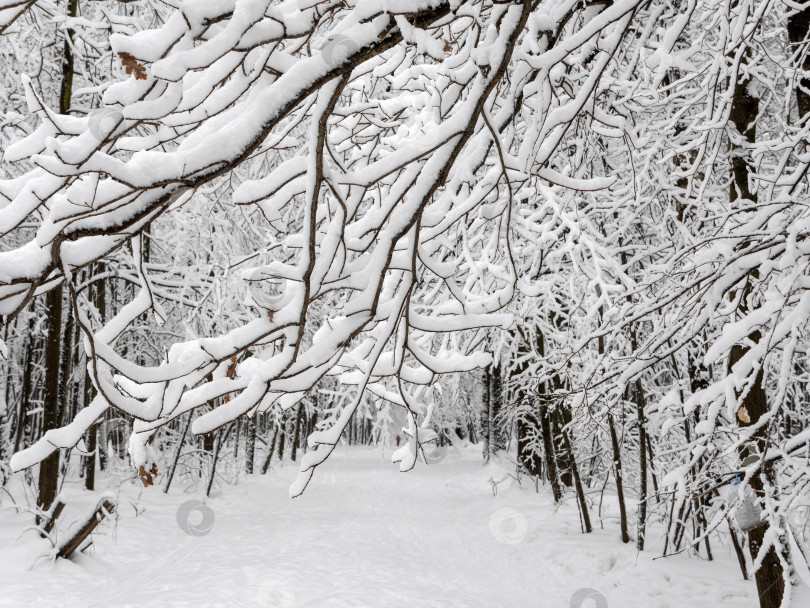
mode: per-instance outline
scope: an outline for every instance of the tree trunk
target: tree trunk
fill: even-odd
[[[234,446],[234,452],[233,456],[234,460],[238,460],[239,449],[241,438],[243,422],[242,418],[238,418],[234,423],[236,427],[235,441]]]
[[[647,473],[647,454],[646,445],[647,439],[646,435],[645,402],[642,385],[640,379],[635,380],[635,396],[637,408],[637,417],[639,444],[639,491],[638,514],[637,522],[638,526],[637,547],[639,551],[644,550],[646,527]]]
[[[210,474],[206,490],[206,496],[209,496],[212,489],[215,476],[216,467],[221,451],[222,447],[227,441],[231,431],[233,428],[233,423],[223,432],[221,429],[219,433],[220,437],[216,443],[215,450],[213,455]]]
[[[207,454],[212,454],[215,449],[214,433],[209,433],[204,435],[203,436],[203,449]]]
[[[806,42],[807,37],[810,30],[810,9],[805,9],[798,12],[789,18],[787,28],[789,39],[794,49],[799,47],[802,43]],[[810,112],[810,79],[804,77],[799,80],[796,92],[798,111],[800,120]],[[805,53],[800,63],[802,70],[806,72],[810,72],[810,53]]]
[[[570,455],[571,469],[573,477],[581,512],[584,530],[585,533],[591,533],[592,529],[586,500],[582,483],[580,478],[572,445],[567,431],[563,430],[562,434],[565,445]]]
[[[572,460],[570,451],[566,447],[562,429],[571,421],[571,412],[561,404],[558,400],[554,400],[555,406],[552,411],[551,420],[552,437],[554,445],[557,469],[560,482],[567,487],[574,488],[573,467]]]
[[[46,296],[46,304],[48,320],[48,326],[45,350],[45,375],[43,389],[43,401],[42,428],[43,434],[48,431],[57,428],[59,420],[59,382],[61,343],[62,285],[50,290]],[[37,505],[43,510],[47,511],[51,506],[56,496],[58,481],[60,451],[56,450],[40,462],[39,470],[38,491]]]
[[[556,461],[556,456],[552,432],[551,415],[547,406],[544,406],[540,417],[543,439],[544,452],[546,469],[548,472],[549,480],[555,502],[558,503],[562,500],[562,491],[559,480]]]
[[[300,439],[300,428],[303,420],[304,410],[303,404],[300,404],[298,408],[294,424],[293,438],[291,444],[291,460],[296,462],[298,444]]]
[[[63,348],[61,349],[59,369],[59,396],[58,401],[59,417],[58,426],[64,426],[68,421],[68,415],[70,407],[70,389],[73,364],[73,338],[74,324],[71,312],[68,309],[63,336]]]
[[[488,367],[484,369],[482,393],[483,400],[481,418],[481,428],[483,439],[483,456],[485,462],[489,462],[492,449],[492,441],[491,428],[492,424],[491,417],[491,392],[490,369]]]
[[[262,475],[266,474],[269,468],[273,454],[274,454],[277,437],[278,437],[279,429],[277,426],[274,431],[273,436],[269,444],[269,447],[266,458],[261,470]]]
[[[492,364],[488,377],[490,382],[489,401],[489,421],[490,451],[493,456],[505,448],[504,434],[499,427],[499,423],[498,418],[501,410],[503,398],[503,392],[502,369],[500,364]]]
[[[184,441],[191,423],[192,413],[189,412],[187,420],[180,438],[178,442],[177,447],[171,468],[168,474],[166,483],[163,489],[164,493],[168,493],[171,484],[182,452]]]
[[[21,393],[20,398],[20,402],[17,419],[17,425],[14,446],[14,453],[18,452],[23,446],[23,440],[32,390],[32,383],[34,344],[34,339],[33,335],[34,327],[34,319],[33,314],[29,319],[25,350]]]
[[[60,400],[60,368],[62,333],[62,306],[63,288],[61,284],[49,291],[46,297],[46,305],[48,320],[48,328],[45,352],[45,377],[43,391],[43,434],[58,427],[60,416],[59,406]],[[58,481],[60,451],[56,450],[40,463],[38,486],[38,506],[45,511],[50,508],[56,496]],[[71,103],[73,76],[74,71],[72,50],[73,30],[68,28],[62,59],[62,76],[60,94],[60,114],[67,114]],[[78,0],[69,0],[67,15],[74,18],[77,14]]]
[[[749,580],[743,551],[729,517],[727,520],[730,535],[735,552],[744,580]]]
[[[538,386],[538,401],[540,428],[542,437],[544,461],[555,503],[559,503],[562,499],[562,490],[560,486],[554,442],[550,407],[553,402],[546,394],[546,387],[544,382]],[[537,347],[540,357],[545,357],[545,348],[544,335],[538,329],[537,340]]]
[[[253,474],[254,470],[255,449],[256,433],[256,418],[246,418],[245,441],[245,472],[248,474]],[[258,416],[257,412],[254,416]]]
[[[761,608],[776,608],[780,606],[784,591],[783,566],[773,546],[769,546],[761,566],[754,575],[757,586]],[[743,400],[737,419],[739,426],[746,427],[756,424],[767,411],[767,403],[764,388],[764,375],[761,368],[753,386]],[[749,549],[752,561],[756,561],[763,546],[764,537],[770,526],[765,524],[748,532]],[[750,484],[756,494],[760,498],[764,497],[764,480],[771,474],[771,466],[764,462],[759,471],[752,478]],[[737,362],[744,356],[749,348],[736,344],[731,350],[729,358],[729,373]],[[767,441],[765,427],[753,435],[759,454],[764,454]],[[756,330],[749,337],[755,344],[762,337]],[[741,456],[747,455],[745,450]]]
[[[612,415],[608,414],[608,422],[614,459],[614,475],[616,480],[617,492],[620,514],[620,522],[622,542],[625,543],[629,542],[628,525],[623,489],[622,469],[620,448],[616,431]]]
[[[86,446],[89,454],[83,458],[84,477],[85,487],[88,490],[93,491],[95,482],[96,456],[97,440],[97,433],[98,425],[96,423],[88,429],[86,436]]]
[[[279,422],[278,436],[278,457],[279,461],[283,460],[284,451],[285,447],[285,443],[286,431],[284,418],[282,413],[282,416]]]
[[[530,412],[524,412],[517,418],[517,442],[518,454],[520,463],[529,475],[539,477],[542,469],[540,460],[533,449],[533,440],[540,432],[540,423],[534,413]]]
[[[88,450],[92,452],[97,449],[99,466],[102,470],[106,467],[105,443],[100,441],[99,432],[100,423],[96,423],[88,430]],[[93,284],[93,293],[94,305],[97,311],[101,327],[106,323],[106,282],[100,279]],[[94,480],[97,454],[93,453],[85,459],[85,475],[86,489],[94,490]],[[85,383],[86,387],[85,406],[89,405],[96,393],[87,369],[85,369]],[[91,266],[97,275],[106,271],[106,265],[100,261]]]
[[[532,347],[521,328],[511,333],[513,339],[518,343],[517,352],[517,362],[511,369],[509,381],[514,400],[520,408],[517,418],[516,425],[518,459],[519,463],[528,474],[534,477],[540,477],[542,473],[542,464],[536,447],[541,433],[540,428],[540,422],[535,412],[527,409],[532,405],[526,390],[521,383],[521,379],[525,384],[526,380],[518,377],[527,371],[529,357],[533,354]],[[542,334],[538,329],[536,334],[538,351]]]
[[[763,547],[763,542],[770,525],[765,524],[748,532],[749,550],[753,561],[755,562],[761,550],[767,550],[760,567],[755,573],[755,577],[761,608],[779,608],[784,594],[784,574],[782,564],[773,546]],[[759,99],[752,95],[747,81],[737,76],[729,119],[751,145],[756,142],[756,120],[759,108]],[[743,399],[737,414],[737,424],[743,428],[757,424],[768,411],[763,371],[761,367],[750,390]],[[732,179],[729,196],[732,205],[739,200],[747,200],[748,204],[757,202],[757,194],[751,191],[749,180],[750,169],[747,148],[732,150]],[[764,497],[764,481],[771,473],[771,466],[763,462],[758,472],[752,477],[750,485],[758,497]],[[751,348],[738,344],[730,349],[727,373],[732,374],[734,366]],[[792,31],[791,38],[798,35],[800,39],[806,38],[808,18],[806,14],[800,19],[793,18],[789,27]],[[767,441],[766,427],[762,427],[752,438],[759,455],[764,454]],[[747,313],[749,305],[745,293],[740,301],[740,313]],[[761,338],[760,332],[756,329],[748,337],[751,343],[758,344]],[[803,36],[796,32],[799,24],[805,27]],[[744,447],[740,457],[749,455],[749,448]],[[801,95],[802,105],[808,101],[800,90]],[[755,268],[751,274],[757,277]],[[749,290],[748,283],[744,289]]]
[[[303,442],[303,450],[305,454],[308,448],[307,439],[310,434],[316,430],[316,426],[318,421],[318,412],[316,409],[313,414],[309,422],[308,431],[305,436]],[[317,400],[315,403],[315,407],[317,407]]]

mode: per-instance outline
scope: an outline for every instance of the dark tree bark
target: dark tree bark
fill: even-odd
[[[556,457],[552,432],[551,415],[547,406],[544,406],[540,415],[546,469],[548,472],[549,481],[555,502],[559,503],[562,499],[562,490],[560,484],[557,468]]]
[[[318,421],[318,412],[316,408],[309,422],[308,430],[304,438],[303,445],[303,450],[305,454],[308,448],[306,439],[310,434],[316,430],[316,426]],[[315,407],[317,407],[317,401],[315,401]]]
[[[104,518],[106,514],[111,514],[115,509],[115,505],[110,499],[104,498],[94,511],[58,551],[58,556],[64,558],[69,558],[83,543],[92,532]]]
[[[810,9],[805,9],[798,12],[788,19],[787,29],[790,42],[793,48],[793,52],[803,43],[807,41],[808,33],[810,30]],[[804,77],[799,80],[796,90],[796,94],[800,120],[810,112],[810,79]],[[801,58],[799,63],[803,71],[810,72],[810,53],[805,52]]]
[[[106,311],[107,307],[106,290],[106,281],[100,280],[95,282],[93,289],[93,300],[99,317],[99,321],[102,326],[106,323]],[[102,437],[99,436],[101,422],[97,422],[88,432],[89,435],[88,446],[91,441],[98,451],[98,460],[100,469],[104,470],[107,464],[106,439],[102,442]],[[89,405],[96,393],[88,374],[85,379],[87,387],[86,405]],[[99,274],[106,272],[106,264],[102,261],[98,261],[92,267],[96,273]],[[88,459],[87,468],[92,461],[92,470],[95,471],[95,463],[96,455],[94,454]],[[88,489],[94,488],[87,485]]]
[[[4,383],[4,392],[3,403],[8,405],[11,401],[10,397],[12,378],[12,372],[13,366],[8,364],[7,368],[6,377]],[[3,337],[2,339],[4,343],[8,343],[9,337],[9,324],[5,324],[3,328]],[[18,322],[18,319],[13,319],[12,324],[15,330]]]
[[[567,431],[563,430],[562,434],[565,444],[570,456],[572,473],[579,503],[582,520],[585,533],[591,533],[592,529],[586,500],[583,486],[581,480],[573,451],[573,448]]]
[[[43,433],[58,427],[59,419],[59,387],[61,344],[62,287],[60,286],[49,291],[46,296],[46,306],[48,318],[48,325],[45,349],[45,376],[43,388],[43,400],[42,429]],[[49,510],[56,496],[57,489],[60,452],[56,450],[41,462],[39,468],[38,493],[38,506],[44,510]]]
[[[253,474],[254,470],[255,449],[256,435],[256,418],[246,418],[245,441],[245,472],[248,474]],[[254,415],[258,417],[258,413]]]
[[[613,462],[614,476],[616,484],[620,515],[620,526],[622,542],[627,544],[630,539],[629,537],[626,507],[624,496],[621,451],[621,447],[615,426],[613,415],[608,413],[607,419],[613,454]],[[599,356],[605,354],[605,343],[604,336],[600,335],[597,343]],[[601,325],[604,314],[604,306],[600,306],[599,311],[599,321]],[[601,289],[597,284],[596,289],[597,295],[601,297]]]
[[[72,315],[70,310],[68,310],[63,335],[63,341],[60,355],[59,372],[58,406],[59,414],[58,426],[63,426],[67,423],[70,406],[70,395],[71,379],[74,362],[73,353],[74,324]]]
[[[206,496],[209,496],[212,489],[215,476],[216,467],[221,451],[222,447],[227,441],[231,431],[235,427],[232,423],[224,432],[220,429],[219,434],[219,440],[217,441],[211,464],[211,469],[206,490]]]
[[[278,457],[279,461],[283,460],[285,445],[286,430],[285,426],[285,422],[283,414],[279,422],[278,435]]]
[[[522,330],[518,329],[512,333],[512,339],[518,341],[517,356],[518,362],[512,369],[510,375],[510,383],[514,398],[521,408],[517,417],[516,426],[518,458],[519,463],[528,474],[538,478],[542,472],[541,460],[534,447],[540,433],[540,424],[535,412],[526,409],[529,405],[527,392],[520,382],[519,378],[527,369],[527,360],[532,351]]]
[[[780,606],[784,591],[783,567],[774,547],[770,545],[761,566],[754,575],[757,586],[761,608],[776,608]],[[767,402],[764,387],[764,374],[760,368],[753,386],[743,400],[737,416],[738,426],[747,427],[757,423],[767,411]],[[769,528],[769,523],[748,531],[749,550],[752,560],[756,560],[763,549],[765,535]],[[770,464],[764,463],[758,472],[752,477],[750,485],[759,498],[765,497],[764,482],[772,473]],[[733,367],[745,354],[750,348],[736,344],[731,350],[729,358],[729,373]],[[765,427],[754,434],[754,440],[758,454],[764,454],[767,441]],[[755,343],[762,337],[756,330],[750,337]],[[742,457],[749,455],[744,447]]]
[[[744,554],[736,533],[729,517],[727,520],[730,535],[735,552],[744,580],[749,580],[745,560]]]
[[[182,452],[184,441],[191,423],[192,413],[190,411],[188,417],[180,438],[178,442],[172,465],[168,473],[167,480],[163,490],[165,494],[168,493],[171,484]]]
[[[32,382],[34,350],[34,319],[33,315],[29,318],[28,329],[28,334],[26,338],[24,360],[22,374],[22,384],[19,409],[18,411],[16,433],[14,443],[14,449],[15,453],[19,451],[23,445],[23,440],[31,397],[32,387]]]
[[[243,418],[239,418],[234,421],[236,428],[236,432],[234,442],[234,460],[238,459],[239,450],[241,439],[241,434],[243,423]]]
[[[657,503],[660,503],[659,488],[657,478],[653,465],[654,461],[654,455],[652,445],[652,441],[650,436],[645,430],[645,435],[648,460],[648,475],[653,485],[653,495]]]
[[[639,445],[639,481],[638,526],[637,547],[639,551],[644,550],[646,527],[647,473],[647,452],[646,448],[647,438],[646,434],[645,403],[645,398],[642,385],[640,379],[636,379],[634,386],[634,394],[636,402]]]
[[[524,412],[517,418],[517,442],[518,454],[520,463],[528,474],[534,477],[539,477],[542,472],[542,466],[540,458],[535,452],[533,446],[536,437],[541,434],[540,423],[536,415],[532,412]]]
[[[215,448],[214,433],[209,433],[204,435],[203,436],[203,450],[209,454],[213,453]]]
[[[558,504],[562,499],[562,490],[560,486],[557,464],[557,459],[554,446],[554,439],[552,431],[551,408],[553,401],[547,396],[545,383],[541,383],[538,387],[538,402],[540,426],[542,435],[543,451],[545,465],[554,500]],[[537,340],[538,353],[541,357],[545,357],[545,344],[543,334],[538,331]]]
[[[492,451],[491,418],[491,393],[490,368],[488,367],[483,370],[483,376],[482,397],[483,399],[481,417],[481,430],[483,438],[483,456],[485,462],[489,462]]]
[[[608,422],[613,452],[614,464],[614,475],[616,480],[617,492],[620,514],[620,522],[622,542],[625,543],[629,542],[628,523],[623,488],[622,468],[620,447],[612,415],[608,414]]]
[[[491,454],[494,455],[506,448],[504,434],[499,427],[498,418],[502,408],[504,394],[503,387],[503,376],[501,364],[492,364],[488,377],[490,382],[489,398],[490,412],[489,422],[490,438],[490,446]]]
[[[86,444],[88,455],[83,458],[83,464],[85,488],[92,491],[95,486],[95,468],[97,441],[97,430],[98,426],[95,424],[86,432]]]
[[[572,420],[571,411],[555,399],[551,417],[551,427],[558,474],[560,482],[567,487],[573,488],[574,484],[572,455],[565,443],[563,435],[563,428]]]
[[[779,608],[784,594],[784,574],[782,564],[773,546],[764,547],[764,537],[769,528],[767,523],[748,532],[749,548],[752,560],[756,560],[762,550],[767,551],[760,567],[754,574],[761,608]],[[756,142],[756,120],[759,108],[759,99],[752,95],[747,81],[740,74],[735,84],[730,117],[730,121],[749,143]],[[738,201],[749,204],[757,202],[757,194],[751,191],[749,180],[751,171],[746,147],[731,150],[732,178],[729,195],[731,205]],[[757,424],[768,411],[763,369],[760,368],[749,391],[744,397],[737,413],[737,424],[743,428]],[[767,441],[767,430],[764,426],[753,435],[753,445],[744,447],[740,455],[744,460],[754,449],[759,455],[764,454]],[[750,485],[758,497],[764,497],[764,482],[772,473],[771,466],[765,462],[751,479]],[[750,346],[738,344],[730,349],[727,372],[731,374],[734,366],[750,350]],[[750,282],[746,282],[739,312],[744,313],[749,311]],[[758,344],[762,336],[758,329],[748,336],[749,343]],[[792,20],[793,28],[800,24],[800,20]],[[803,15],[801,23],[807,24],[807,16]],[[755,268],[752,272],[752,278],[757,278],[757,272]],[[791,37],[799,35],[794,28]]]
[[[291,444],[291,452],[290,456],[292,461],[296,461],[298,444],[300,439],[300,430],[305,412],[303,404],[300,404],[298,408],[294,424],[293,438]]]
[[[45,377],[43,389],[43,434],[59,426],[60,416],[59,406],[60,400],[60,368],[62,333],[62,309],[63,289],[61,284],[48,292],[46,296],[46,308],[48,319],[48,326],[45,351]],[[38,506],[44,510],[49,509],[55,500],[58,483],[60,451],[56,450],[40,463],[38,486]],[[74,68],[73,62],[72,43],[74,33],[72,29],[68,29],[62,59],[62,75],[59,104],[61,114],[67,114],[70,109]],[[77,16],[78,0],[69,0],[67,15],[73,17]]]
[[[276,426],[272,438],[269,444],[269,447],[266,458],[261,470],[262,475],[266,474],[271,462],[275,449],[276,441],[278,436],[279,430]]]
[[[42,528],[43,537],[51,533],[55,526],[57,520],[65,508],[65,504],[61,501],[57,501],[50,511],[49,515]]]
[[[74,60],[72,48],[74,37],[74,30],[68,28],[64,46],[62,61],[62,78],[60,94],[60,114],[68,114],[70,109],[72,98],[72,88],[74,73]],[[78,0],[69,0],[66,14],[70,17],[76,17],[78,10]]]

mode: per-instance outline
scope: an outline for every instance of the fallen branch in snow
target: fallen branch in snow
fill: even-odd
[[[49,535],[53,528],[55,524],[57,519],[64,509],[65,505],[61,500],[57,500],[46,521],[43,527],[44,535]]]
[[[519,479],[511,474],[507,473],[504,477],[496,481],[493,476],[487,481],[492,485],[493,496],[496,496],[498,491],[498,485],[510,479],[515,479],[519,484]]]
[[[110,495],[105,495],[90,515],[77,529],[60,548],[57,554],[58,557],[69,558],[82,544],[105,517],[110,515],[114,512],[116,505],[114,497]]]

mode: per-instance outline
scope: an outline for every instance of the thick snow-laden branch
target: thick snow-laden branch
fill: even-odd
[[[34,297],[131,241],[139,293],[105,327],[94,327],[84,298],[73,295],[73,307],[85,335],[91,377],[103,401],[137,418],[130,450],[137,467],[147,455],[146,442],[156,429],[182,414],[212,403],[218,406],[194,420],[194,432],[209,433],[243,415],[293,406],[326,375],[337,376],[354,395],[329,428],[314,433],[292,494],[303,492],[316,467],[326,460],[367,390],[407,409],[411,420],[407,450],[396,455],[402,471],[412,467],[422,443],[436,437],[413,387],[429,385],[440,375],[489,365],[490,355],[468,351],[478,329],[513,327],[512,303],[519,291],[537,296],[544,287],[535,277],[554,231],[578,230],[576,219],[556,203],[572,190],[590,192],[614,186],[613,175],[584,176],[558,160],[563,140],[579,117],[592,111],[603,77],[626,37],[630,17],[643,3],[635,0],[589,5],[573,0],[507,3],[423,1],[302,4],[293,1],[239,0],[229,3],[181,1],[161,28],[111,36],[112,48],[142,65],[146,78],[123,77],[104,91],[103,119],[57,115],[28,83],[28,105],[41,121],[35,131],[6,150],[7,160],[27,160],[34,167],[20,177],[0,183],[0,233],[9,239],[38,216],[36,236],[0,252],[0,311],[6,324]],[[245,214],[247,233],[235,248],[235,233],[217,236],[222,246],[243,252],[232,261],[246,281],[233,281],[222,295],[234,311],[247,286],[249,294],[236,320],[210,319],[210,335],[169,344],[165,358],[151,366],[126,359],[115,342],[141,314],[152,309],[157,323],[168,322],[159,302],[189,300],[170,280],[153,278],[137,240],[147,226],[158,236],[192,216],[213,191],[234,216]],[[64,448],[93,422],[88,414],[77,417],[64,432],[15,460],[15,468],[31,465],[54,444]],[[224,373],[233,357],[239,360],[233,375]]]

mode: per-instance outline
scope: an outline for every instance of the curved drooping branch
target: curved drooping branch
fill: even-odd
[[[468,352],[465,337],[482,328],[510,327],[509,305],[518,289],[533,289],[517,267],[535,256],[545,221],[532,215],[533,198],[546,187],[597,189],[613,180],[569,177],[555,155],[574,120],[594,105],[601,79],[626,36],[631,18],[643,3],[632,1],[587,5],[571,0],[535,4],[445,3],[403,3],[385,13],[369,0],[348,7],[333,2],[298,10],[297,3],[235,2],[231,10],[214,14],[184,2],[161,29],[111,38],[115,50],[135,72],[129,79],[108,87],[102,119],[55,116],[29,88],[29,102],[42,119],[38,130],[6,151],[9,158],[29,159],[36,167],[17,180],[0,184],[3,209],[0,234],[13,237],[27,217],[43,215],[35,240],[0,253],[0,309],[7,323],[35,296],[130,241],[148,226],[170,226],[176,214],[196,204],[205,187],[241,174],[230,194],[234,204],[258,210],[260,219],[282,236],[250,243],[266,262],[248,271],[254,319],[220,334],[170,345],[165,360],[154,366],[131,363],[115,350],[115,341],[135,319],[151,309],[162,323],[159,301],[165,288],[151,280],[137,245],[132,254],[142,290],[103,328],[94,328],[84,299],[71,288],[73,308],[83,330],[98,399],[67,428],[47,434],[40,443],[14,457],[13,468],[29,466],[57,447],[71,446],[105,407],[113,406],[137,418],[131,450],[136,466],[147,454],[144,445],[151,433],[174,418],[229,394],[237,396],[194,420],[193,431],[207,433],[238,417],[273,407],[291,408],[326,374],[337,375],[353,392],[353,400],[325,430],[314,434],[293,493],[303,492],[315,468],[328,457],[363,395],[368,392],[409,409],[414,423],[409,443],[396,457],[403,471],[413,467],[420,444],[435,435],[415,423],[423,410],[408,388],[430,384],[438,375],[487,365],[487,354]],[[234,357],[242,358],[235,374],[224,373]]]

